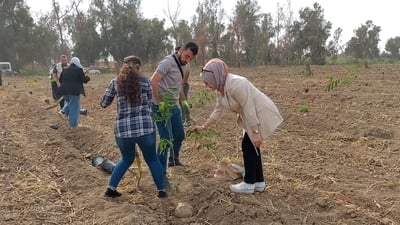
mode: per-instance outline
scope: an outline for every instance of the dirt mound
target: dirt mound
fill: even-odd
[[[303,67],[265,67],[232,69],[233,73],[245,75],[276,102],[285,120],[269,141],[265,142],[262,148],[265,177],[268,186],[265,192],[247,195],[230,193],[229,184],[239,182],[214,177],[213,173],[222,158],[228,157],[239,164],[241,163],[240,139],[242,132],[235,124],[236,116],[228,112],[213,130],[215,135],[206,139],[187,138],[182,148],[182,160],[186,167],[174,167],[168,170],[173,190],[167,199],[161,200],[156,197],[156,190],[146,165],[142,164],[142,178],[137,188],[136,163],[126,174],[119,187],[123,197],[113,200],[103,197],[108,182],[109,174],[91,165],[92,158],[101,155],[115,162],[120,158],[113,132],[116,105],[104,110],[99,105],[99,100],[111,78],[111,74],[92,77],[91,81],[86,87],[87,97],[81,99],[81,105],[89,111],[79,119],[83,126],[75,129],[68,128],[66,119],[57,114],[57,107],[45,110],[53,101],[47,101],[51,95],[50,85],[45,77],[5,77],[0,88],[0,147],[0,195],[0,224],[229,224],[266,224],[270,225],[293,224],[394,224],[400,220],[400,169],[399,165],[400,147],[398,139],[400,119],[398,113],[400,106],[398,88],[400,67],[394,65],[384,66],[373,65],[368,69],[361,69],[355,66],[334,66],[312,67],[314,75],[309,77],[302,76]],[[213,108],[213,93],[203,93],[204,85],[193,73],[189,100],[193,103],[192,118],[199,123],[204,121]],[[352,80],[349,84],[337,87],[332,93],[326,93],[327,76]]]

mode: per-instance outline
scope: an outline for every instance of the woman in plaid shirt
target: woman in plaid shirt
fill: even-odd
[[[144,158],[150,170],[158,191],[158,197],[166,197],[164,185],[162,168],[156,152],[156,130],[154,122],[151,116],[151,108],[152,90],[150,80],[140,73],[141,61],[137,56],[129,56],[124,58],[124,63],[118,76],[111,81],[100,103],[103,108],[108,107],[112,102],[115,96],[117,97],[117,115],[114,132],[116,138],[116,142],[119,147],[121,154],[121,158],[114,168],[112,172],[107,190],[105,195],[109,197],[118,197],[122,194],[117,192],[116,188],[122,178],[135,159],[135,146],[137,143],[142,152]]]

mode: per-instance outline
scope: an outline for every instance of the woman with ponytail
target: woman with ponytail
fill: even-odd
[[[117,100],[117,116],[114,130],[116,141],[121,153],[121,158],[113,170],[110,178],[108,187],[105,196],[110,197],[118,197],[122,195],[116,189],[123,176],[134,161],[135,157],[135,145],[137,144],[141,149],[144,159],[150,170],[158,192],[158,197],[162,198],[166,196],[164,185],[164,175],[156,150],[156,130],[155,125],[151,116],[152,94],[152,87],[149,79],[140,73],[141,61],[139,57],[135,56],[129,56],[124,58],[123,64],[117,77],[111,81],[101,101],[100,105],[104,108],[108,107],[116,96]]]

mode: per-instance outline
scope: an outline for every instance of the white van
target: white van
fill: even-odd
[[[12,76],[16,75],[16,72],[12,71],[11,63],[9,62],[0,62],[0,70],[2,70],[3,74],[7,75],[8,76]]]
[[[13,71],[12,70],[10,62],[0,62],[0,69],[5,70]]]

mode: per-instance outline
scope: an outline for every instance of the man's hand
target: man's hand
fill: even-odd
[[[183,102],[182,100],[182,109],[185,116],[185,120],[187,121],[191,121],[190,114],[190,107],[188,102],[186,101],[188,100],[184,100]]]
[[[161,102],[163,101],[159,102],[158,107],[159,105],[159,109],[164,109],[166,106],[165,102]]]

